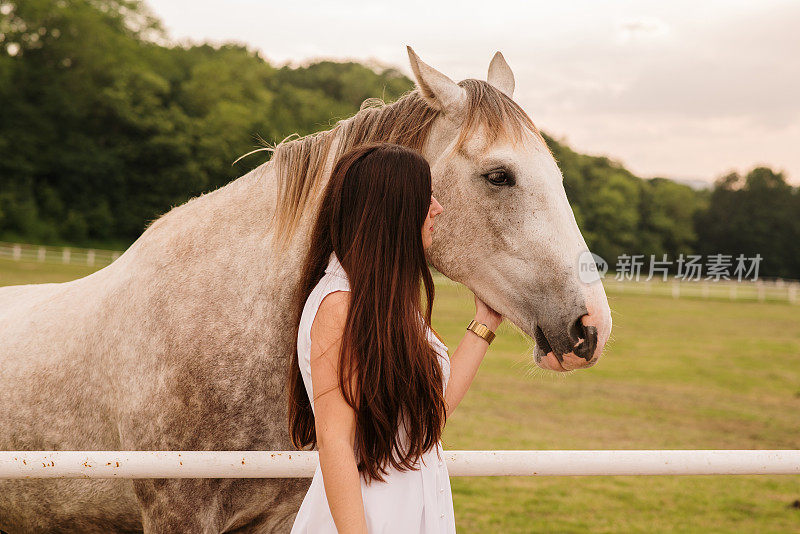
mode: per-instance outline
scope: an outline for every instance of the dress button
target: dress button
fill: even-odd
[[[440,518],[444,518],[445,516],[445,515],[443,512],[441,515],[440,513]]]
[[[439,490],[441,494],[442,493],[444,492],[444,488],[440,488]]]

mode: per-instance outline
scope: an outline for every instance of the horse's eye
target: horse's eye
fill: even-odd
[[[513,185],[513,180],[509,174],[504,171],[499,170],[497,171],[493,171],[484,175],[487,180],[494,185],[502,186],[503,185]]]

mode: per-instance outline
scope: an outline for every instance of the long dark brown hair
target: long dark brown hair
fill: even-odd
[[[350,282],[350,304],[342,339],[338,383],[345,400],[356,413],[355,445],[358,469],[367,480],[382,480],[389,464],[399,470],[413,469],[421,454],[438,444],[446,419],[441,365],[433,348],[426,337],[423,324],[430,326],[435,289],[424,251],[421,231],[430,206],[432,190],[430,166],[419,152],[396,144],[374,143],[357,146],[339,157],[322,197],[295,299],[294,326],[295,340],[306,299],[324,274],[331,252],[335,252]],[[296,349],[289,370],[288,424],[292,440],[297,448],[317,445],[314,417],[298,364]],[[420,280],[425,284],[426,302],[422,315],[421,287]],[[406,445],[400,440],[399,427],[405,421]],[[355,376],[355,391],[351,391],[349,376]]]

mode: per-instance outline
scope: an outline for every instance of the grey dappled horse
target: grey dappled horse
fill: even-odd
[[[578,257],[587,249],[565,195],[560,171],[534,124],[512,99],[515,78],[499,52],[491,62],[487,82],[471,79],[456,83],[426,64],[408,49],[417,88],[391,105],[364,105],[359,113],[323,132],[279,144],[271,161],[215,191],[193,199],[158,218],[116,262],[94,274],[66,283],[16,286],[0,289],[0,450],[285,450],[291,448],[286,421],[286,370],[295,342],[289,310],[318,197],[336,157],[351,146],[370,141],[398,142],[420,150],[432,165],[434,194],[445,209],[438,217],[428,258],[441,273],[465,285],[538,343],[532,359],[543,368],[560,371],[592,366],[598,359],[611,330],[611,315],[601,283],[583,283],[578,276]],[[46,480],[0,481],[0,528],[9,532],[287,532],[310,481],[305,479]],[[276,247],[276,230],[284,234],[283,248]]]

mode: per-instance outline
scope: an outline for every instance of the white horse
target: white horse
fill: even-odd
[[[271,161],[215,191],[193,199],[157,219],[115,263],[91,275],[66,283],[17,286],[0,289],[0,450],[290,450],[286,417],[286,368],[295,347],[296,329],[289,321],[292,298],[318,198],[337,156],[352,146],[369,141],[397,142],[420,150],[432,165],[434,194],[444,208],[435,228],[428,259],[438,271],[465,285],[538,343],[533,358],[540,367],[560,371],[589,367],[597,361],[611,332],[611,316],[602,283],[584,284],[578,278],[578,257],[587,250],[566,197],[559,168],[534,124],[512,99],[515,78],[499,51],[490,64],[487,82],[471,79],[456,83],[421,60],[408,48],[417,88],[392,104],[368,107],[324,132],[279,144]],[[0,481],[0,529],[10,532],[287,532],[310,481],[303,479],[51,480]]]

